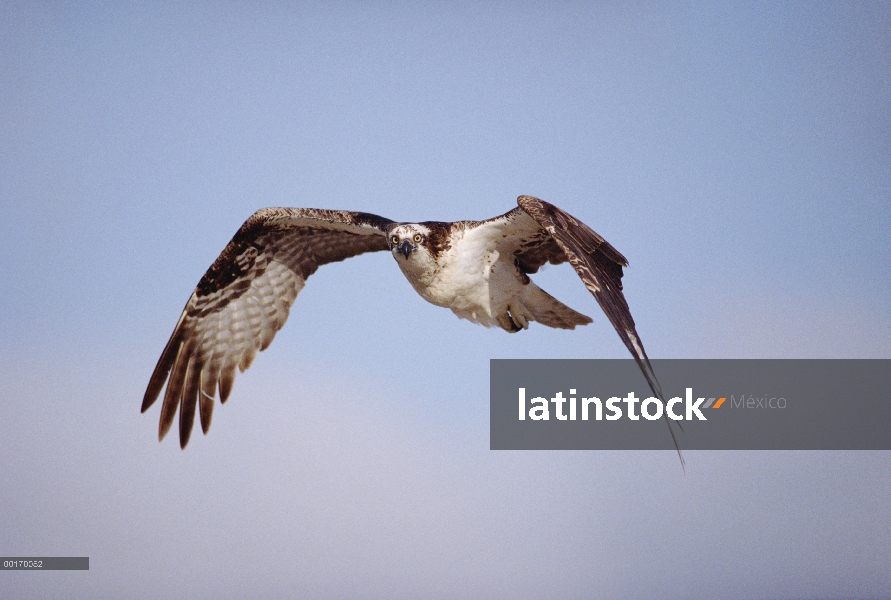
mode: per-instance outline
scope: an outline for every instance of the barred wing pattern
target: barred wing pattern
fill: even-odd
[[[166,385],[159,426],[159,439],[163,439],[171,427],[178,408],[180,444],[183,449],[188,443],[198,405],[202,429],[206,434],[210,425],[216,392],[224,403],[231,392],[237,368],[243,372],[249,367],[257,352],[266,349],[287,319],[292,304],[308,278],[319,266],[368,252],[388,250],[386,227],[393,221],[367,213],[313,209],[267,208],[257,212],[246,221],[202,278],[189,300],[159,360],[149,383],[142,405],[143,413],[155,402]]]

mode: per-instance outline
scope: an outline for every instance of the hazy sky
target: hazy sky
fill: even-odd
[[[891,452],[688,452],[686,475],[673,452],[493,452],[488,449],[489,358],[624,358],[628,351],[569,267],[547,267],[535,281],[559,299],[594,318],[594,324],[569,333],[536,326],[515,336],[473,325],[417,297],[386,252],[326,266],[311,278],[275,341],[236,382],[231,401],[216,409],[213,428],[181,451],[174,437],[157,443],[158,406],[138,414],[145,386],[189,293],[244,219],[263,206],[357,209],[407,221],[487,218],[508,211],[519,194],[538,195],[585,221],[629,258],[625,293],[651,358],[891,358],[891,3],[243,3],[0,3],[0,555],[90,556],[89,572],[0,572],[3,598],[241,598],[245,597],[388,598],[891,598]]]

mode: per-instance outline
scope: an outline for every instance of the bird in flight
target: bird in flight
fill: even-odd
[[[622,291],[623,267],[628,265],[626,258],[584,223],[555,206],[532,196],[519,196],[518,207],[500,216],[482,221],[400,223],[369,213],[301,208],[267,208],[259,210],[246,221],[203,276],[188,301],[157,364],[144,395],[142,413],[155,403],[166,383],[159,424],[159,440],[166,436],[179,409],[179,436],[182,449],[188,444],[197,407],[202,430],[209,431],[216,393],[224,404],[231,392],[237,368],[244,372],[259,352],[267,348],[287,318],[292,305],[308,279],[320,266],[369,252],[389,251],[412,286],[428,302],[452,310],[457,316],[488,327],[500,327],[511,334],[527,328],[532,321],[554,328],[570,329],[593,322],[591,318],[564,305],[529,280],[543,264],[569,262],[600,305],[642,371],[653,393],[665,400],[641,341]]]

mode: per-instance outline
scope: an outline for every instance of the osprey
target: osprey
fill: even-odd
[[[199,282],[184,309],[150,379],[142,405],[143,413],[155,402],[167,382],[159,422],[159,440],[167,434],[179,407],[179,436],[182,449],[189,442],[197,405],[204,434],[209,430],[216,392],[224,404],[229,397],[237,368],[243,372],[250,366],[257,352],[266,349],[285,322],[295,298],[318,267],[368,252],[389,250],[411,285],[427,302],[451,309],[457,316],[488,327],[497,326],[512,334],[526,328],[534,321],[553,328],[570,329],[593,322],[591,318],[568,307],[534,284],[528,277],[546,263],[559,264],[568,261],[597,300],[642,371],[653,393],[665,400],[636,329],[620,284],[627,259],[585,224],[555,206],[531,196],[519,196],[518,208],[486,221],[399,223],[368,213],[301,208],[268,208],[259,210],[245,222]]]

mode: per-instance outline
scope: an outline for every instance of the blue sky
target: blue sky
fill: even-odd
[[[213,429],[181,452],[173,439],[156,443],[158,408],[138,414],[147,380],[193,286],[246,217],[264,205],[357,209],[404,221],[488,218],[511,209],[520,193],[540,196],[585,221],[628,257],[625,293],[651,358],[891,358],[891,3],[561,3],[338,3],[0,4],[0,241],[0,457],[0,549],[6,555],[89,555],[89,573],[3,573],[0,595],[16,597],[242,597],[246,595],[334,597],[619,597],[624,598],[889,597],[891,462],[887,453],[689,452],[685,475],[672,452],[492,452],[488,450],[488,359],[625,357],[627,352],[593,300],[567,266],[544,268],[537,283],[596,322],[571,333],[536,327],[515,336],[469,324],[417,297],[386,253],[326,266],[311,278],[274,344],[237,380],[231,401],[216,410]]]

